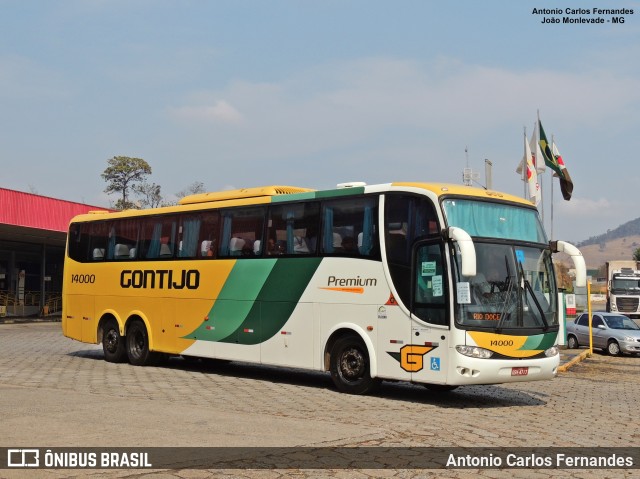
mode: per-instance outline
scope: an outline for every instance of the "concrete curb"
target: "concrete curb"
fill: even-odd
[[[48,316],[44,317],[36,316],[30,317],[10,316],[5,317],[0,317],[0,325],[5,324],[21,324],[41,322],[61,322],[61,316]]]
[[[558,367],[558,372],[566,372],[569,368],[578,363],[591,356],[591,354],[589,350],[585,350],[585,351],[576,356],[566,363]]]

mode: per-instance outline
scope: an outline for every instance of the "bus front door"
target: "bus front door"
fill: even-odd
[[[413,257],[411,320],[411,347],[406,350],[406,364],[411,369],[413,382],[436,384],[445,384],[447,380],[447,361],[449,354],[450,331],[448,327],[449,323],[448,278],[444,258],[444,243],[439,239],[422,241],[415,247]]]

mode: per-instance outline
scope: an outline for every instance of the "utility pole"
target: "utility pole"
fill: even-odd
[[[485,159],[485,185],[486,189],[490,190],[493,189],[492,182],[492,163],[489,159]]]

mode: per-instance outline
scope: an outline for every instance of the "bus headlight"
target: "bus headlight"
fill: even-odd
[[[489,350],[479,347],[475,346],[457,345],[456,350],[461,354],[470,357],[475,358],[486,359],[490,358],[493,354],[493,352]]]
[[[557,347],[556,346],[552,346],[552,347],[546,350],[545,351],[544,353],[546,357],[551,357],[555,356],[559,354],[559,351]]]

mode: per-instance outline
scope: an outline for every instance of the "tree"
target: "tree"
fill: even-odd
[[[144,181],[148,175],[152,172],[150,165],[144,160],[139,158],[133,158],[122,156],[115,156],[107,161],[109,165],[100,176],[107,182],[107,187],[104,191],[109,194],[114,192],[121,193],[122,197],[115,203],[115,208],[121,210],[131,208],[137,208],[137,205],[129,200],[129,192],[133,190],[135,185]]]
[[[554,264],[556,275],[556,279],[558,288],[564,288],[568,292],[573,292],[573,284],[572,279],[569,275],[569,269],[567,265],[562,262],[554,262]]]
[[[186,196],[192,195],[194,194],[205,193],[204,183],[196,181],[184,189],[176,193],[176,196],[180,199]]]
[[[633,253],[633,259],[636,261],[640,261],[640,248],[637,248]]]
[[[140,202],[141,207],[146,208],[153,208],[158,207],[163,205],[163,198],[161,194],[161,186],[154,183],[146,183],[146,182],[139,185],[135,185],[132,189],[141,197]]]

